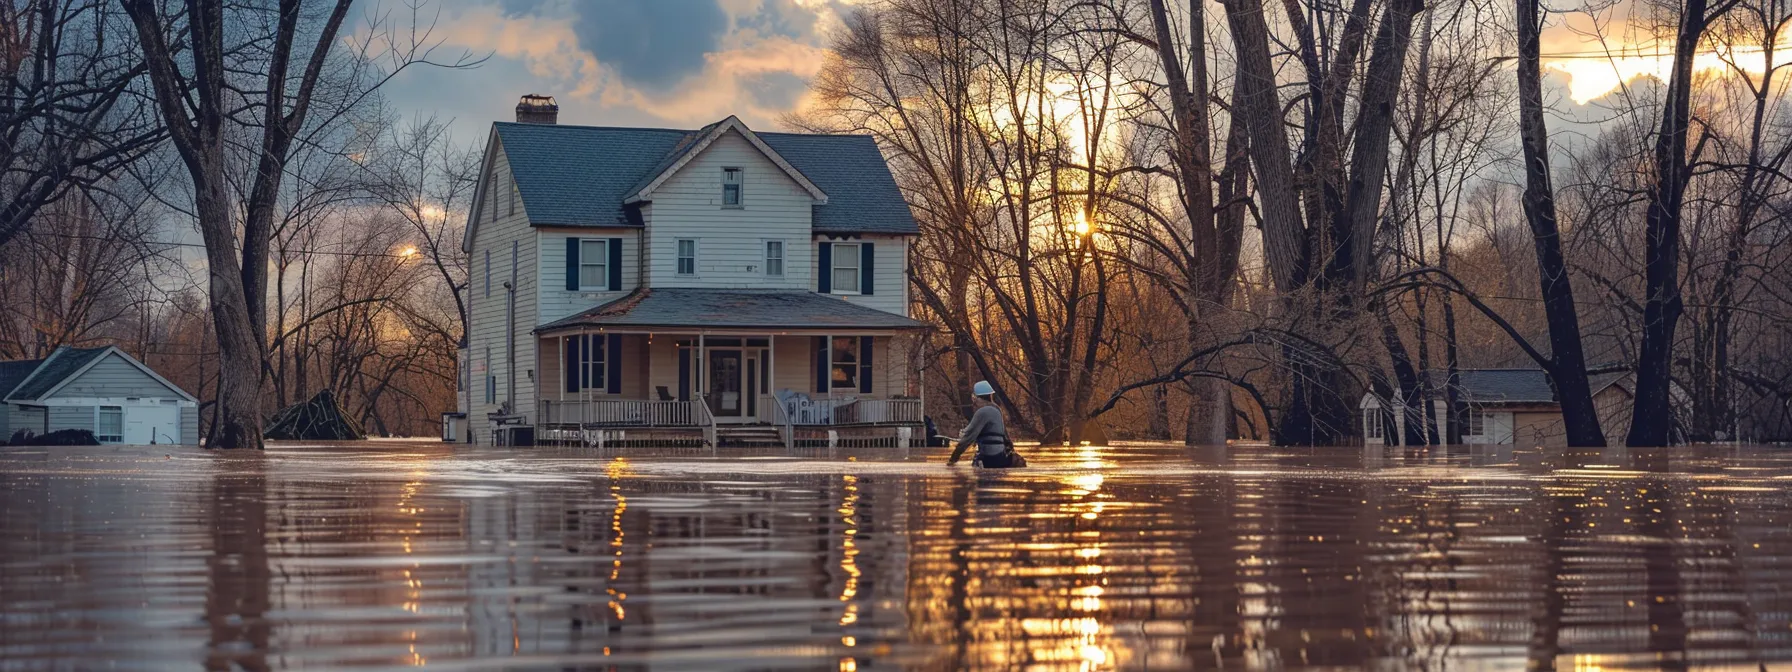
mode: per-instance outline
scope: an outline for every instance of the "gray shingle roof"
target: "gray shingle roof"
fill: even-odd
[[[1544,371],[1540,369],[1466,369],[1460,371],[1459,397],[1465,402],[1481,404],[1556,404],[1557,400]],[[1629,374],[1624,372],[1591,375],[1588,380],[1595,395]],[[1431,371],[1433,383],[1440,388],[1447,382],[1447,371]]]
[[[629,225],[622,206],[624,200],[674,163],[704,131],[502,123],[493,126],[508,158],[527,212],[535,225],[604,226]],[[756,133],[763,141],[829,196],[827,205],[814,206],[813,227],[816,232],[914,234],[919,231],[876,143],[868,136]]]
[[[106,347],[79,349],[65,346],[57,350],[39,366],[31,376],[9,394],[7,398],[15,400],[35,400],[106,351]]]
[[[772,330],[845,328],[866,329],[924,329],[927,325],[903,316],[850,303],[842,299],[809,292],[775,292],[736,290],[662,288],[637,290],[626,297],[540,327],[536,331],[540,333],[583,327],[754,329]]]
[[[22,382],[46,360],[42,359],[34,359],[0,362],[0,399],[6,398],[8,394]]]

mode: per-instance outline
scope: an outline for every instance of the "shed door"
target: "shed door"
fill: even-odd
[[[166,444],[177,444],[181,442],[179,423],[179,405],[160,405],[156,406],[126,406],[123,410],[123,443],[133,445]]]

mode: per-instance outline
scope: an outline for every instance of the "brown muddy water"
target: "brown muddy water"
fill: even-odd
[[[1030,449],[1034,468],[996,475],[943,467],[939,450],[755,454],[475,449],[428,443],[382,443],[276,447],[262,455],[119,448],[0,450],[0,670],[209,669],[826,669],[830,670],[1303,668],[1464,669],[1772,668],[1792,663],[1792,458],[1771,447],[1706,447],[1657,451],[1464,450],[1418,454],[1363,448],[1292,451],[1253,446],[1193,449],[1139,446]]]

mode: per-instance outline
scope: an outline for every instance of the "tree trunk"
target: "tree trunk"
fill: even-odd
[[[1671,401],[1671,372],[1676,326],[1683,309],[1679,283],[1680,232],[1684,192],[1690,172],[1687,162],[1687,136],[1690,124],[1690,88],[1694,55],[1708,20],[1706,0],[1687,0],[1681,12],[1670,79],[1654,150],[1655,182],[1649,190],[1646,218],[1645,273],[1646,299],[1631,425],[1627,443],[1632,446],[1667,446],[1671,441],[1674,424]]]
[[[1285,296],[1294,294],[1307,284],[1310,252],[1299,206],[1300,201],[1290,158],[1274,66],[1270,53],[1262,0],[1224,0],[1235,49],[1237,88],[1237,115],[1244,118],[1251,163],[1257,178],[1257,203],[1260,211],[1264,252],[1270,276],[1277,291]]]
[[[1561,247],[1550,175],[1547,133],[1541,99],[1539,40],[1541,21],[1539,0],[1517,0],[1519,52],[1518,85],[1520,96],[1520,134],[1525,163],[1526,184],[1522,205],[1535,242],[1539,279],[1550,335],[1552,353],[1548,373],[1561,406],[1568,445],[1578,447],[1604,446],[1606,441],[1591,397],[1572,286]]]

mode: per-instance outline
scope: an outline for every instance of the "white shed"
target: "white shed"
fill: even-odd
[[[116,347],[78,348],[63,346],[44,359],[0,362],[0,437],[10,437],[21,429],[40,434],[69,429],[92,430],[100,443],[144,445],[198,445],[198,400]]]

